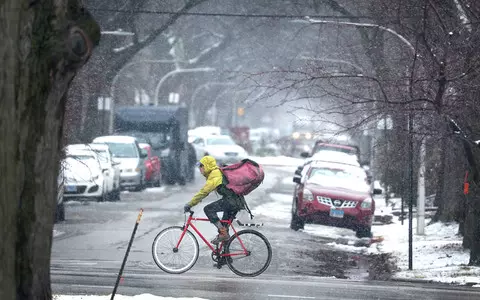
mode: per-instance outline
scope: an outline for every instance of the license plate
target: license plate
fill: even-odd
[[[336,218],[343,218],[344,216],[344,212],[343,210],[335,209],[331,209],[330,212],[330,216]]]
[[[77,187],[72,185],[66,185],[65,187],[65,191],[70,192],[75,192],[77,191]]]

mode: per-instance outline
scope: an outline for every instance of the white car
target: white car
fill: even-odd
[[[316,161],[331,162],[345,164],[360,167],[360,164],[356,155],[351,154],[337,151],[327,150],[321,150],[317,152],[312,156],[305,159],[305,163],[311,162],[312,161]]]
[[[99,162],[98,157],[95,152],[90,150],[70,149],[66,153],[66,157],[62,162],[61,172],[64,178],[64,193],[63,197],[66,199],[79,198],[83,198],[94,199],[98,201],[102,201],[106,200],[107,193],[106,190],[105,178],[102,173],[102,169]]]
[[[120,201],[120,170],[119,165],[120,163],[114,160],[108,145],[104,144],[75,144],[66,146],[67,151],[75,149],[81,150],[92,151],[96,153],[99,160],[106,183],[105,186],[108,200],[116,201]]]
[[[145,188],[145,175],[146,169],[144,161],[148,156],[146,150],[141,148],[136,138],[129,136],[102,136],[94,139],[93,141],[94,145],[99,143],[108,145],[111,153],[112,153],[114,160],[119,162],[120,174],[120,187],[123,189],[134,189],[139,191]]]
[[[196,153],[198,159],[206,155],[212,156],[217,160],[217,164],[229,164],[238,162],[243,159],[248,157],[248,154],[245,149],[235,143],[231,137],[227,135],[207,135],[209,136],[200,137],[196,138],[192,143],[195,149]]]

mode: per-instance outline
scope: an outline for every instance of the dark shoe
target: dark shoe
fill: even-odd
[[[216,236],[216,238],[211,241],[212,244],[217,245],[224,241],[228,240],[230,237],[229,233],[228,232],[227,228],[223,227],[217,231],[220,233]]]

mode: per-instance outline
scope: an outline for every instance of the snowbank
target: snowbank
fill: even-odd
[[[274,219],[285,220],[290,220],[291,214],[292,196],[283,194],[272,193],[268,195],[273,201],[266,202],[266,203],[258,206],[252,210],[253,215],[260,215],[267,216]]]
[[[203,298],[181,298],[163,297],[157,296],[150,294],[139,294],[141,295],[129,296],[119,295],[115,295],[115,300],[180,300],[184,299],[195,300],[207,300]],[[76,296],[70,295],[54,295],[53,298],[55,300],[110,300],[111,295],[100,296],[86,295],[74,295]]]
[[[462,237],[457,235],[458,229],[458,224],[454,223],[447,224],[441,223],[434,223],[425,227],[425,235],[416,235],[416,218],[413,221],[413,253],[412,262],[413,270],[408,270],[408,220],[405,220],[403,227],[398,221],[393,224],[375,227],[374,231],[374,235],[380,235],[384,237],[384,241],[375,246],[368,249],[368,253],[379,253],[386,252],[391,253],[397,258],[397,265],[400,270],[394,274],[393,278],[402,279],[420,279],[437,282],[461,284],[480,284],[480,267],[473,267],[467,266],[469,259],[469,251],[462,248]],[[429,218],[425,221],[428,225]]]
[[[53,229],[53,236],[54,238],[57,237],[61,236],[62,235],[66,233],[55,229]]]

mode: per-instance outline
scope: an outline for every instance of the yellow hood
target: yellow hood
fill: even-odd
[[[218,167],[215,158],[211,156],[205,156],[200,159],[200,163],[204,166],[204,173],[205,177],[209,177],[208,176],[213,170],[218,169]]]

